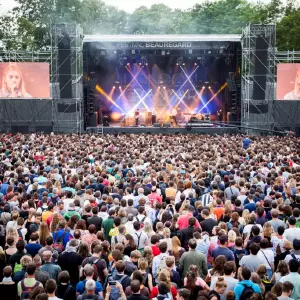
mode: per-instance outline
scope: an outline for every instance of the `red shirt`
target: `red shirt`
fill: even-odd
[[[156,202],[162,203],[162,198],[156,193],[153,192],[149,194],[148,197],[150,203],[152,207],[154,206]]]
[[[158,287],[156,286],[154,287],[153,288],[150,295],[150,299],[152,299],[158,296]],[[171,289],[171,293],[173,297],[173,299],[177,299],[177,291],[176,289],[172,284]]]
[[[189,219],[193,217],[193,214],[192,213],[188,213],[184,215],[182,215],[180,216],[177,222],[178,226],[179,226],[179,230],[181,230],[187,227],[188,227],[188,225]],[[197,227],[201,228],[201,227],[198,220],[196,218],[196,222],[195,227]]]
[[[153,256],[157,256],[162,253],[160,251],[159,249],[160,248],[154,245],[151,245]]]
[[[223,207],[218,206],[214,208],[213,212],[216,216],[218,221],[225,212],[225,208]]]

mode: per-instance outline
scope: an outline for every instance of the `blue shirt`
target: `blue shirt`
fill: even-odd
[[[37,243],[28,243],[25,247],[25,248],[27,251],[27,253],[33,257],[37,254],[38,254],[38,251],[42,248],[41,244]]]
[[[68,231],[65,235],[65,230],[59,229],[58,232],[53,232],[52,235],[54,240],[54,244],[56,243],[58,239],[62,237],[64,234],[63,244],[64,248],[65,248],[67,244],[70,240],[72,237],[70,233]]]
[[[256,205],[253,201],[253,203],[249,203],[244,206],[244,209],[248,209],[250,213],[256,210]]]
[[[260,293],[261,295],[261,290],[259,286],[251,281],[249,280],[244,280],[240,282],[235,286],[234,292],[236,296],[236,300],[239,300],[245,287],[244,285],[247,285],[248,287],[252,287],[254,293]]]
[[[234,261],[234,255],[232,251],[227,248],[221,247],[218,246],[218,247],[213,250],[212,252],[212,256],[215,260],[216,258],[216,257],[220,255],[224,255],[226,257],[227,261]]]
[[[252,142],[250,139],[246,138],[243,140],[243,147],[244,149],[248,149]]]
[[[85,290],[85,285],[87,280],[83,280],[85,281],[79,281],[81,282],[77,283],[76,288],[76,292],[80,294],[83,294]],[[95,294],[98,295],[98,293],[103,291],[103,288],[100,282],[98,281],[96,281],[96,285]]]

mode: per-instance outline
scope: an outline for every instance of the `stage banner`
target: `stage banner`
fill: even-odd
[[[49,63],[31,62],[26,63],[21,62],[13,63],[0,63],[0,98],[11,98],[15,99],[19,98],[23,99],[30,98],[46,99],[50,99],[50,82]]]
[[[277,100],[300,100],[300,64],[298,63],[282,63],[277,65]]]

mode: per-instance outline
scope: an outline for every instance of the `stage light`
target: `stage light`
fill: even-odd
[[[181,64],[184,66],[185,66],[185,63]]]
[[[131,65],[129,64],[131,63],[127,63],[127,66]]]
[[[197,63],[194,63],[195,66],[197,66]]]
[[[211,89],[211,86],[207,87],[210,89]]]
[[[176,63],[177,66],[179,66],[179,63]]]
[[[121,86],[119,86],[119,89],[121,89]]]
[[[165,85],[164,87],[163,85],[163,89],[166,89]]]
[[[139,63],[140,67],[142,64],[143,63]]]
[[[203,86],[202,89],[205,89],[205,86]]]
[[[147,66],[148,66],[148,63],[144,64]]]
[[[157,88],[160,89],[160,86]]]
[[[114,89],[117,87],[113,86],[113,90]]]

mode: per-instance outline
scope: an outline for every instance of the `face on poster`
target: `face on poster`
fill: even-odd
[[[288,63],[277,64],[277,100],[300,100],[300,64]]]
[[[12,99],[22,98],[26,99],[31,98],[46,99],[50,99],[50,82],[49,63],[38,63],[33,62],[27,63],[20,62],[22,63],[0,63],[0,98],[14,98]]]

